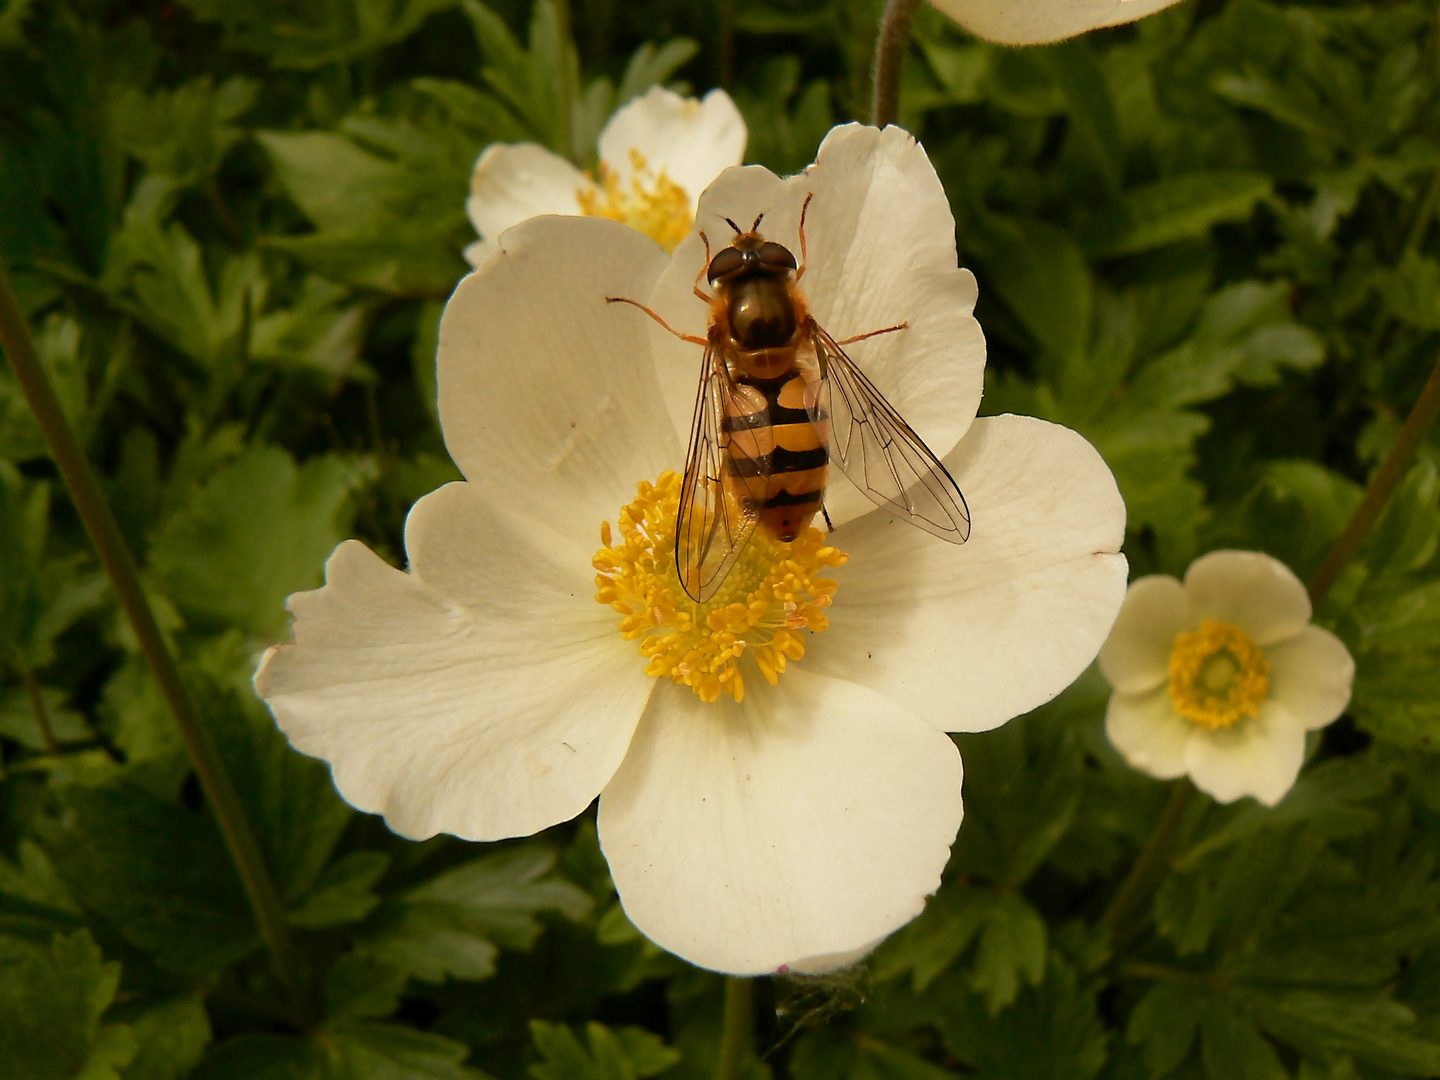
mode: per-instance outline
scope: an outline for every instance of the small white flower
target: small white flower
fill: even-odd
[[[1344,644],[1329,631],[1310,625],[1311,607],[1305,587],[1283,563],[1263,553],[1217,550],[1192,563],[1183,583],[1167,575],[1146,576],[1131,584],[1118,619],[1099,656],[1100,667],[1114,688],[1105,718],[1108,738],[1131,766],[1164,780],[1188,773],[1195,785],[1223,803],[1249,794],[1268,806],[1276,805],[1294,783],[1303,762],[1306,731],[1325,727],[1342,713],[1349,701],[1355,665]]]
[[[738,662],[727,674],[715,651],[716,603],[673,631],[687,648],[636,653],[677,601],[665,473],[681,465],[702,355],[614,296],[644,300],[681,330],[704,332],[709,308],[692,294],[705,246],[694,234],[670,256],[641,234],[605,220],[545,216],[508,230],[493,257],[460,284],[443,317],[438,364],[440,413],[448,448],[466,478],[421,498],[406,521],[407,574],[350,540],[329,559],[325,587],[290,598],[295,640],[267,652],[255,682],[296,749],[329,760],[340,793],[408,837],[445,831],[478,841],[525,835],[574,817],[599,796],[599,836],[626,913],[647,936],[695,964],[728,972],[820,971],[850,963],[917,914],[937,887],[962,815],[960,757],[946,731],[985,731],[1053,697],[1091,662],[1125,594],[1124,505],[1100,455],[1072,430],[1022,416],[975,419],[985,366],[973,276],[957,266],[953,221],[935,170],[909,134],[852,125],[832,131],[807,173],[784,180],[759,167],[729,169],[705,191],[697,221],[715,239],[733,235],[724,218],[751,223],[763,210],[765,234],[796,246],[801,205],[811,194],[805,293],[818,320],[839,338],[908,320],[908,329],[855,344],[852,355],[941,457],[968,497],[974,524],[969,542],[956,548],[873,509],[837,472],[826,495],[836,532],[812,535],[777,554],[768,540],[753,540],[725,587],[751,580],[758,620],[737,622]],[[748,691],[707,701],[707,678],[747,679]],[[760,582],[782,570],[795,600],[765,592]],[[813,575],[842,561],[850,553],[840,583]],[[634,587],[638,611],[610,591]]]
[[[933,5],[977,36],[996,43],[1011,45],[1036,45],[1056,42],[1095,29],[1132,22],[1174,4],[1179,0],[932,0]]]
[[[599,136],[599,178],[590,177],[564,158],[537,144],[494,144],[485,150],[476,163],[466,210],[481,239],[467,248],[464,256],[476,268],[496,249],[495,239],[507,229],[531,217],[547,214],[602,216],[633,226],[671,251],[690,231],[701,193],[725,168],[742,163],[747,139],[746,123],[725,91],[714,89],[703,99],[684,98],[660,85],[616,111]]]

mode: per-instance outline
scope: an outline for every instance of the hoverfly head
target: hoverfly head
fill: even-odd
[[[783,245],[766,240],[753,230],[738,236],[733,244],[717,253],[707,269],[707,277],[712,286],[729,283],[743,277],[760,276],[782,277],[796,270],[797,264],[794,255]]]

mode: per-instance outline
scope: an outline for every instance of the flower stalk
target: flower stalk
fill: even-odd
[[[1170,799],[1149,841],[1130,869],[1100,920],[1100,925],[1110,933],[1116,951],[1134,934],[1130,924],[1133,914],[1163,879],[1166,861],[1169,856],[1177,830],[1197,792],[1192,782],[1183,776],[1174,784]]]
[[[911,26],[919,0],[888,0],[881,18],[874,67],[874,86],[872,104],[872,122],[874,126],[883,128],[896,122],[898,115],[900,79]]]
[[[1317,607],[1356,552],[1412,463],[1427,431],[1440,413],[1440,361],[1437,362],[1389,452],[1372,480],[1354,514],[1310,582],[1307,591],[1313,604]]]
[[[0,341],[78,513],[102,563],[177,724],[199,782],[219,826],[272,959],[276,975],[293,995],[299,987],[297,964],[282,905],[252,829],[208,729],[203,726],[190,701],[176,663],[164,639],[142,587],[136,565],[83,450],[40,363],[4,266],[0,266]]]
[[[740,1076],[743,1062],[752,1047],[754,1019],[754,978],[731,976],[726,978],[723,1025],[716,1076],[716,1080],[736,1080]]]

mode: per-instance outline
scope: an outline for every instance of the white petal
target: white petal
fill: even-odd
[[[1179,3],[1181,0],[1122,0],[1112,18],[1098,25],[1107,27],[1121,25],[1136,21],[1149,15]]]
[[[496,249],[498,237],[507,229],[532,217],[548,214],[581,214],[578,191],[594,186],[592,182],[568,160],[537,144],[493,144],[481,154],[472,173],[471,194],[467,201],[467,212],[474,227],[481,237],[479,244],[466,249],[466,256],[476,268]]]
[[[582,565],[587,577],[600,526],[634,496],[635,483],[681,465],[682,450],[666,420],[648,351],[648,317],[628,304],[607,304],[606,296],[644,297],[667,260],[662,250],[645,236],[616,222],[598,218],[546,217],[525,222],[502,236],[502,252],[461,282],[444,310],[438,353],[438,400],[446,444],[461,472],[494,501],[548,525],[584,552]]]
[[[1186,747],[1187,770],[1196,786],[1220,802],[1227,803],[1248,795],[1268,806],[1275,806],[1294,783],[1303,762],[1305,743],[1305,728],[1273,701],[1266,701],[1257,717],[1241,721],[1231,728],[1217,731],[1196,730]]]
[[[951,740],[894,703],[858,686],[817,676],[796,667],[787,672],[776,689],[760,684],[741,705],[701,703],[690,691],[667,684],[658,689],[620,771],[602,795],[598,819],[601,842],[626,913],[647,936],[695,965],[740,974],[756,974],[826,962],[868,947],[918,914],[937,887],[962,815],[960,758]]]
[[[1305,588],[1291,570],[1277,559],[1259,552],[1222,550],[1209,553],[1192,563],[1186,574],[1185,585],[1192,620],[1215,619],[1237,626],[1263,648],[1295,636],[1308,624],[1311,614],[1311,605]]]
[[[777,973],[790,973],[804,975],[825,975],[852,966],[875,950],[885,938],[881,937],[858,948],[843,952],[810,957],[789,965]]]
[[[977,36],[998,43],[1012,45],[1032,45],[1056,42],[1099,27],[1109,26],[1134,21],[1179,0],[932,0],[936,7]]]
[[[628,191],[633,171],[631,151],[638,151],[650,172],[658,175],[662,170],[690,196],[692,209],[697,206],[702,193],[726,168],[742,164],[747,140],[746,123],[731,98],[722,90],[713,90],[702,100],[686,98],[658,84],[617,111],[599,137],[599,158],[620,177],[622,188]]]
[[[1129,588],[1115,624],[1098,657],[1100,668],[1117,692],[1128,694],[1144,693],[1168,680],[1168,663],[1175,637],[1191,628],[1185,589],[1177,579],[1164,575],[1152,575],[1136,580]]]
[[[837,339],[907,323],[907,328],[847,346],[847,351],[938,457],[949,453],[974,418],[983,388],[985,339],[972,313],[977,293],[974,276],[957,266],[953,219],[944,191],[924,151],[909,134],[893,126],[882,131],[853,124],[833,129],[822,145],[815,164],[805,174],[782,181],[759,167],[725,171],[702,198],[697,221],[716,251],[734,237],[726,218],[747,229],[762,212],[761,233],[789,247],[800,260],[799,221],[806,196],[814,195],[806,217],[805,274],[799,285],[818,323]],[[652,297],[652,305],[679,330],[704,337],[708,323],[708,307],[691,292],[705,261],[705,244],[694,235],[681,245]],[[655,353],[672,418],[681,431],[688,430],[700,364],[698,349],[657,331]],[[831,519],[838,525],[873,510],[873,504],[852,485],[838,480],[826,498]]]
[[[835,544],[850,554],[850,562],[835,574],[841,585],[830,613],[830,628],[813,639],[804,666],[861,683],[903,703],[943,730],[988,730],[1049,700],[1087,668],[1104,641],[1124,598],[1127,566],[1120,550],[1126,514],[1113,477],[1096,451],[1077,433],[1030,417],[1006,416],[979,419],[945,463],[968,498],[973,520],[970,541],[957,547],[878,512],[836,532]]]
[[[1271,665],[1271,683],[1270,698],[1285,709],[1307,730],[1326,726],[1342,714],[1350,700],[1355,664],[1345,645],[1333,634],[1319,627],[1308,626],[1297,636],[1264,651]]]
[[[330,761],[337,789],[356,808],[383,814],[395,832],[418,839],[444,831],[475,841],[526,835],[572,817],[586,807],[614,775],[653,687],[633,648],[616,633],[614,613],[593,602],[589,584],[511,531],[508,521],[488,508],[471,485],[455,482],[421,499],[407,521],[407,543],[417,571],[408,575],[386,564],[357,540],[340,545],[327,564],[325,587],[291,596],[294,641],[268,650],[255,677],[256,688],[297,750]]]
[[[1169,779],[1182,775],[1187,771],[1186,746],[1197,728],[1174,712],[1166,686],[1142,694],[1113,693],[1107,706],[1106,731],[1108,739],[1129,765],[1159,779]]]

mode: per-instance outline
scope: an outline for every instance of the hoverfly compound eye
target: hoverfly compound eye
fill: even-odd
[[[708,280],[713,284],[739,272],[747,263],[746,255],[749,254],[732,246],[722,250],[714,257],[709,266],[707,273]]]
[[[778,243],[767,241],[759,248],[758,255],[759,261],[765,269],[788,270],[793,270],[797,268],[797,263],[795,257],[789,249]]]

